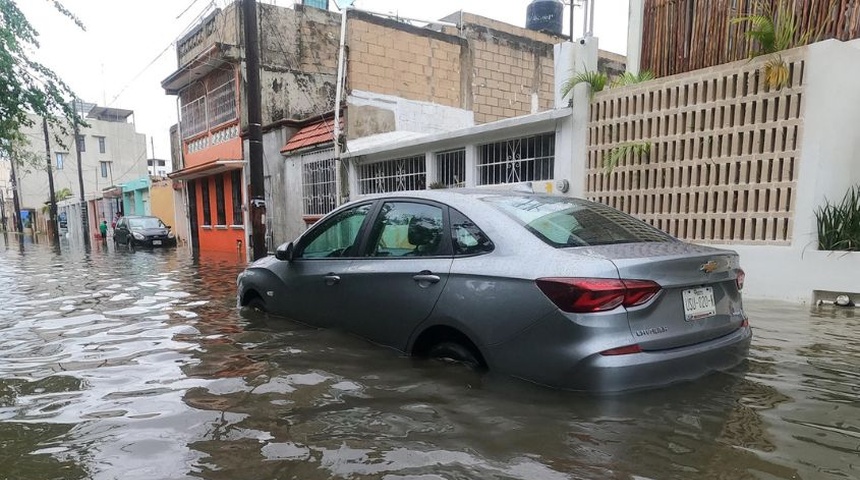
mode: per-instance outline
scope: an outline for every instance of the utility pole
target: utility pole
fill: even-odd
[[[83,238],[83,243],[85,251],[89,251],[90,247],[90,241],[88,207],[85,198],[84,184],[82,162],[80,144],[78,140],[79,132],[79,121],[78,117],[79,113],[78,106],[78,100],[75,100],[74,135],[74,140],[76,155],[78,174],[79,191],[81,210],[81,219]]]
[[[4,233],[7,231],[7,221],[5,199],[5,192],[2,190],[0,190],[0,229],[2,229]]]
[[[11,168],[11,176],[10,181],[13,192],[13,203],[15,218],[13,219],[13,223],[18,233],[23,233],[23,228],[18,191],[16,168],[17,159],[13,157],[10,158]]]
[[[342,99],[344,87],[346,38],[347,29],[348,13],[351,7],[350,5],[346,5],[341,12],[341,23],[337,75],[337,81],[335,97],[335,104],[333,134],[334,146],[334,156],[336,164],[335,177],[335,186],[336,194],[335,207],[340,206],[343,201],[344,193],[343,179],[344,177],[344,165],[342,160],[341,129],[341,117]]]
[[[49,133],[47,121],[43,116],[43,131],[45,140],[46,156],[47,161],[46,165],[49,184],[49,228],[50,239],[53,245],[59,246],[59,237],[57,217],[57,209],[54,186],[52,167],[52,161],[50,147]],[[74,139],[77,143],[77,138]]]
[[[248,128],[250,189],[249,196],[249,209],[252,227],[251,243],[254,261],[267,256],[267,247],[265,243],[265,229],[264,220],[266,212],[264,184],[262,133],[261,93],[259,40],[257,20],[257,0],[243,0],[243,12],[246,72],[247,77],[246,88]]]

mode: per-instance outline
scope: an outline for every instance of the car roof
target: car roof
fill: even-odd
[[[578,203],[593,203],[582,198],[556,194],[538,193],[528,190],[523,190],[516,188],[498,188],[489,187],[485,188],[453,188],[407,191],[360,195],[355,198],[350,204],[363,201],[383,199],[410,198],[433,200],[447,204],[458,209],[462,206],[467,205],[483,204],[485,202],[474,202],[480,200],[492,197],[522,197],[547,198],[557,199],[562,198],[574,201]]]

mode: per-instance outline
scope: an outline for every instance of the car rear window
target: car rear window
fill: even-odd
[[[534,235],[550,245],[559,248],[627,243],[652,242],[668,242],[677,241],[673,237],[633,217],[605,205],[567,197],[517,196],[493,196],[482,199],[515,219]]]
[[[153,217],[144,217],[142,218],[135,218],[129,219],[130,228],[145,229],[165,228],[165,226],[159,218]]]

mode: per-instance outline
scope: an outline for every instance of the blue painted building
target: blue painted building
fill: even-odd
[[[149,175],[121,184],[122,192],[123,214],[127,216],[134,215],[151,215],[150,200],[150,191],[151,181]]]

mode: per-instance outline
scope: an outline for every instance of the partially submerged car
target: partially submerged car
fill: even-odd
[[[115,245],[122,244],[131,247],[175,247],[177,243],[175,236],[171,230],[171,227],[165,224],[158,217],[152,216],[126,216],[119,219],[114,229],[114,233],[113,237]]]
[[[734,367],[746,359],[752,335],[742,302],[743,273],[736,252],[686,243],[606,205],[568,197],[482,190],[455,189],[375,196],[354,201],[330,213],[295,241],[278,247],[277,254],[254,262],[238,277],[238,303],[316,326],[340,328],[412,355],[447,358],[554,387],[577,390],[616,391],[659,386]]]

